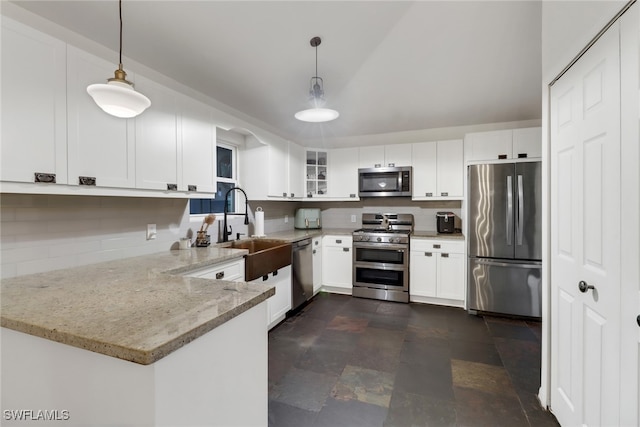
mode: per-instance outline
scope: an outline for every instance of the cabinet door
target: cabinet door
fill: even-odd
[[[448,197],[463,198],[463,193],[464,171],[463,140],[437,141],[437,195],[440,197]]]
[[[291,292],[291,266],[287,266],[278,270],[276,275],[270,274],[268,281],[262,281],[261,283],[275,286],[275,295],[268,299],[269,324],[269,328],[273,327],[285,318],[286,314],[291,308],[291,303],[292,299]],[[260,281],[263,279],[258,279],[256,280]]]
[[[135,187],[135,167],[134,120],[118,118],[107,114],[97,106],[86,90],[88,85],[98,83],[106,83],[106,79],[112,74],[116,65],[69,45],[67,49],[68,59],[67,84],[68,108],[68,183],[77,186],[80,181],[79,177],[95,177],[95,185],[103,187],[131,188]]]
[[[507,159],[512,158],[512,130],[497,131],[467,134],[465,137],[465,159],[468,161],[495,160],[503,157]]]
[[[437,254],[429,251],[410,251],[410,282],[409,291],[411,296],[433,297],[437,296],[437,267],[436,262]]]
[[[322,237],[316,237],[312,239],[312,255],[313,277],[313,291],[314,295],[319,291],[322,285]]]
[[[385,146],[378,146],[360,147],[358,155],[359,160],[358,165],[359,168],[367,168],[382,167],[386,166],[385,159]]]
[[[358,148],[342,148],[329,151],[329,171],[328,184],[329,196],[333,198],[349,198],[358,199]]]
[[[306,153],[305,148],[296,144],[289,142],[288,159],[288,182],[289,198],[301,199],[304,196],[305,182],[305,171]]]
[[[430,198],[438,196],[437,189],[437,142],[433,142],[417,143],[413,144],[412,151],[413,181],[413,198]]]
[[[542,146],[541,127],[535,127],[533,128],[513,129],[513,154],[515,158],[542,158]]]
[[[412,144],[393,144],[391,145],[385,145],[385,151],[384,166],[391,167],[403,167],[408,166],[412,164]]]
[[[180,118],[180,146],[182,178],[180,182],[179,190],[212,193],[216,192],[216,129],[213,123],[212,111],[208,106],[190,98],[180,96],[181,111]]]
[[[178,178],[177,110],[176,103],[176,93],[146,78],[138,76],[136,83],[136,89],[148,96],[151,101],[151,106],[139,116],[135,117],[136,149],[136,187],[146,189],[167,190],[169,185],[175,185],[177,190]]]
[[[323,245],[323,258],[322,279],[324,285],[329,286],[343,288],[352,290],[352,253],[350,247],[331,246]]]
[[[191,272],[185,276],[189,277],[194,277],[210,279],[234,281],[244,281],[244,277],[245,263],[244,259],[224,263],[220,263],[207,268]]]
[[[1,157],[0,180],[5,181],[34,182],[34,173],[56,174],[56,183],[67,183],[66,119],[66,45],[60,41],[2,16],[1,41],[2,60],[1,77],[2,96],[1,123]]]
[[[266,165],[263,158],[263,164],[258,167],[262,170],[266,168],[268,175],[268,180],[269,184],[268,191],[268,196],[273,197],[284,198],[288,197],[288,180],[289,176],[288,169],[288,143],[279,141],[277,142],[269,142],[268,147],[269,156]]]
[[[464,255],[460,253],[440,253],[437,258],[437,297],[458,300],[463,300],[465,295],[464,268]]]

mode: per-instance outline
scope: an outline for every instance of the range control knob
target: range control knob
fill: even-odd
[[[370,240],[370,236],[363,236],[363,240],[365,241],[369,241]]]
[[[376,241],[377,239],[377,242],[381,242],[382,240],[382,238],[381,237],[377,237]]]

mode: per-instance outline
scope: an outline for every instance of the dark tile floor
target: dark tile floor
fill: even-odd
[[[269,332],[269,427],[342,426],[558,426],[555,417],[540,407],[535,396],[539,387],[540,355],[540,325],[534,322],[468,315],[463,309],[420,304],[402,304],[320,293],[304,309]]]

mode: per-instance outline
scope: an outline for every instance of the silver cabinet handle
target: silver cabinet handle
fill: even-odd
[[[433,248],[438,249],[442,248],[441,247],[441,245],[439,244],[433,244]]]
[[[349,252],[350,248],[343,248],[343,252]]]
[[[446,258],[450,257],[449,256],[449,254],[447,253],[443,253],[442,252],[441,257]]]
[[[512,176],[507,176],[507,190],[506,213],[506,228],[507,246],[512,244],[513,216],[513,197],[512,180]]]
[[[221,280],[219,279],[223,279],[225,274],[223,270],[222,272],[220,272],[216,273],[216,279]]]
[[[425,251],[424,256],[431,257],[432,255],[432,253],[430,252],[426,252]]]
[[[56,183],[56,174],[35,172],[34,175],[34,182],[39,183]]]
[[[342,240],[340,239],[336,239],[336,244],[341,244],[342,242]]]

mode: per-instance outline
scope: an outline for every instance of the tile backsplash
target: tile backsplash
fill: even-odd
[[[5,278],[160,252],[176,248],[180,237],[191,236],[202,226],[203,216],[190,216],[186,199],[52,195],[0,194],[0,277]],[[376,212],[413,213],[415,220],[415,230],[436,230],[436,211],[452,211],[460,218],[462,208],[460,201],[415,202],[402,198],[365,199],[358,202],[305,202],[249,201],[249,227],[243,224],[244,216],[230,216],[227,221],[233,230],[230,239],[235,239],[238,232],[243,233],[242,239],[254,234],[255,210],[261,206],[265,213],[265,234],[293,229],[295,212],[298,207],[316,207],[322,210],[323,228],[361,228],[362,213]],[[146,240],[146,224],[156,224],[158,237],[154,240]],[[213,242],[218,241],[218,224],[223,220],[219,214],[209,233]],[[350,222],[354,214],[357,222]]]
[[[41,272],[152,253],[167,250],[185,234],[188,225],[185,221],[187,201],[182,199],[45,195],[3,194],[0,197],[0,248],[1,274],[2,278]],[[157,224],[157,236],[156,240],[146,240],[146,224]]]

